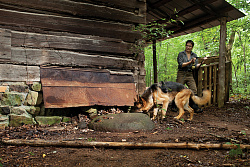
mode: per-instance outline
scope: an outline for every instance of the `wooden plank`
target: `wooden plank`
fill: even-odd
[[[203,86],[202,82],[203,78],[202,79],[203,75],[203,71],[204,67],[201,67],[198,71],[198,86],[197,90],[198,96],[202,96],[202,90]]]
[[[207,71],[208,67],[209,66],[204,66],[204,79],[203,77],[204,81],[204,84],[203,82],[204,88],[205,89],[207,89],[208,77],[208,69]]]
[[[218,67],[217,63],[216,65],[213,65],[213,104],[217,104],[217,69],[218,71],[217,67],[218,69],[217,65]]]
[[[209,78],[209,85],[208,88],[209,86],[209,91],[212,92],[212,67],[213,66],[209,65],[209,76],[208,74]],[[208,104],[210,106],[212,102],[211,99]]]
[[[98,5],[94,5],[90,3],[82,3],[64,0],[52,0],[54,1],[48,0],[39,1],[35,0],[0,0],[2,3],[10,5],[13,7],[23,9],[19,6],[27,8],[26,9],[26,10],[30,9],[35,10],[33,9],[41,10],[40,14],[44,12],[42,11],[48,11],[57,13],[68,14],[73,15],[77,17],[90,18],[96,18],[106,20],[111,20],[121,22],[125,22],[136,23],[145,24],[145,16],[136,14],[136,12],[134,8],[134,12],[130,12],[110,7]]]
[[[4,64],[0,64],[0,81],[16,81],[20,82],[25,81],[40,81],[40,68],[37,66],[26,66],[20,65]]]
[[[1,38],[0,43],[0,59],[10,59],[11,57],[11,33],[9,31],[2,29],[0,29],[0,40]]]
[[[28,27],[39,28],[46,30],[61,31],[81,34],[88,35],[93,35],[103,37],[107,37],[119,39],[129,42],[134,42],[136,39],[141,38],[140,33],[132,31],[133,25],[127,24],[122,24],[111,22],[107,22],[92,20],[68,17],[55,16],[42,14],[37,14],[24,12],[20,12],[9,10],[0,9],[0,24],[12,25],[21,26],[27,27],[28,32]]]
[[[124,58],[112,57],[97,55],[91,55],[74,52],[58,50],[38,49],[29,49],[12,47],[11,53],[12,53],[11,61],[21,64],[38,65],[59,65],[70,66],[91,67],[101,68],[120,69],[133,70],[137,65],[137,61],[132,59]]]
[[[124,83],[121,85],[125,85],[125,88],[120,88],[121,83],[113,83],[110,88],[106,83],[99,84],[97,85],[92,83],[92,87],[84,87],[76,86],[78,87],[70,86],[53,86],[51,87],[43,86],[44,102],[46,108],[61,108],[70,107],[91,106],[95,105],[116,106],[134,106],[135,90],[135,85],[132,83]],[[98,87],[103,84],[105,86]],[[43,85],[43,81],[42,84]]]
[[[41,48],[46,48],[59,49],[70,50],[81,51],[96,52],[109,53],[126,55],[127,54],[132,54],[131,50],[131,43],[125,43],[127,42],[106,40],[101,38],[99,40],[97,37],[93,39],[90,38],[92,37],[84,38],[78,37],[60,36],[32,33],[26,33],[13,31],[11,39],[12,39],[11,44],[12,46],[19,47],[24,46],[22,47]]]
[[[53,83],[54,85],[63,86],[65,85],[58,85],[56,81],[61,82],[59,81],[64,80],[64,83],[66,83],[66,85],[84,86],[85,83],[90,83],[88,84],[95,83],[134,83],[134,80],[132,75],[111,74],[108,70],[89,69],[81,68],[69,68],[45,66],[41,67],[41,78],[46,81],[47,84],[50,83],[50,80],[53,79]],[[45,85],[48,86],[50,85]]]
[[[114,7],[125,10],[132,12],[133,12],[137,9],[139,9],[139,14],[146,14],[146,0],[125,0],[127,1],[121,0],[90,0],[73,0],[71,1],[82,2],[88,2],[97,4],[102,5],[102,4],[108,6]]]
[[[49,67],[41,67],[41,80],[43,88],[43,94],[45,106],[47,108],[60,108],[69,107],[90,106],[95,105],[118,106],[122,106],[127,105],[132,106],[134,102],[135,92],[135,86],[132,75],[129,76],[125,75],[122,77],[127,79],[122,81],[120,79],[112,76],[121,76],[119,75],[110,74],[107,70],[88,69],[57,67]]]

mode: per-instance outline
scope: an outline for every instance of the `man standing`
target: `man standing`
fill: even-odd
[[[194,93],[195,94],[197,94],[197,89],[195,81],[193,75],[193,71],[194,69],[198,69],[204,62],[207,58],[205,56],[202,62],[198,64],[198,61],[197,56],[192,50],[194,46],[194,42],[191,40],[187,40],[186,43],[185,50],[179,53],[177,59],[178,63],[178,67],[177,78],[176,82],[178,82],[184,85],[186,84],[190,90],[191,89]],[[202,108],[201,110],[190,98],[190,107],[192,107],[196,113],[201,112],[202,112]]]

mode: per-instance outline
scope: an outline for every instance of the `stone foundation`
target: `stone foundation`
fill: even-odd
[[[1,82],[0,85],[0,129],[9,126],[21,126],[25,124],[44,124],[45,121],[41,122],[37,120],[42,120],[41,116],[48,116],[52,115],[50,109],[45,109],[43,102],[42,89],[41,83],[37,82],[33,82],[28,84],[24,82]],[[60,123],[61,121],[65,120],[63,116],[59,116],[55,117],[43,117],[49,119],[48,124]]]

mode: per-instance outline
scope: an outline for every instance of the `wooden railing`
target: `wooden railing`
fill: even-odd
[[[206,65],[201,67],[195,74],[195,79],[197,86],[197,91],[199,96],[202,96],[202,91],[203,89],[207,89],[211,91],[212,94],[210,103],[206,106],[215,105],[218,103],[218,65],[219,63],[218,62],[219,58],[217,57],[211,57],[206,61]],[[232,72],[231,67],[231,62],[227,61],[225,66],[226,70],[225,81],[225,102],[229,100],[229,92],[231,76]]]

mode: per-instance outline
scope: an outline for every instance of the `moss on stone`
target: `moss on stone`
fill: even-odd
[[[61,122],[62,118],[63,117],[57,116],[39,116],[35,117],[36,120],[39,125],[50,125],[59,124]]]

